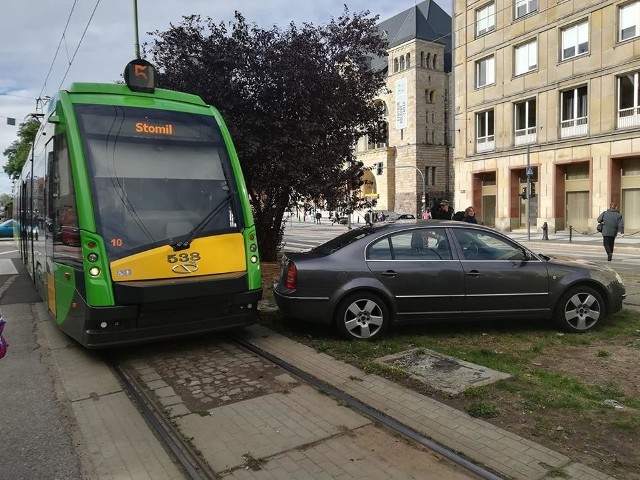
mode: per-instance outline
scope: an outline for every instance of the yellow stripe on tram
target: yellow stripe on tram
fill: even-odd
[[[175,252],[171,246],[167,245],[143,252],[111,262],[110,268],[113,281],[130,281],[166,278],[183,278],[206,275],[246,271],[246,255],[243,236],[239,233],[233,233],[194,239],[191,243],[190,248]]]

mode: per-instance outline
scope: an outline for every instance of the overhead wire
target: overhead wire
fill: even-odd
[[[74,0],[73,4],[66,23],[61,36],[60,41],[58,45],[52,61],[45,79],[41,90],[38,96],[40,98],[43,94],[47,84],[47,82],[51,73],[61,46],[63,41],[64,41],[66,32],[70,22],[73,12],[77,3],[77,0]]]
[[[59,85],[57,90],[60,90],[63,84],[77,54],[79,50],[86,33],[92,20],[99,5],[101,0],[97,0],[91,15],[87,23],[73,55],[70,61],[67,69]]]

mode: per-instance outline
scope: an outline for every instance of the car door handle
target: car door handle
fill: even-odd
[[[388,270],[386,271],[381,273],[381,275],[388,277],[392,277],[392,278],[396,276],[397,274],[397,272],[392,270]]]
[[[473,270],[465,273],[467,274],[465,275],[474,277],[478,277],[482,274],[480,272],[476,270]]]

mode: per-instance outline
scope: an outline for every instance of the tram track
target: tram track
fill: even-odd
[[[342,405],[368,418],[385,430],[446,459],[478,479],[495,480],[503,478],[452,450],[432,440],[423,434],[405,425],[392,417],[381,412],[373,407],[281,358],[237,336],[229,335],[225,341],[261,359],[274,365],[282,371],[294,376],[317,391],[332,398]],[[210,467],[199,452],[190,443],[180,431],[153,394],[126,363],[109,357],[108,361],[130,397],[134,401],[145,420],[177,464],[182,468],[186,478],[193,480],[207,480],[219,478],[215,471]]]
[[[399,422],[390,416],[379,411],[334,386],[329,384],[276,356],[248,342],[238,338],[230,337],[230,340],[247,350],[273,363],[282,369],[296,376],[323,393],[332,396],[345,405],[376,421],[392,431],[410,440],[447,459],[483,480],[501,480],[502,478],[451,450],[433,441],[419,432]]]
[[[147,423],[178,465],[182,468],[185,475],[189,480],[214,480],[218,478],[215,474],[183,437],[153,399],[145,390],[135,376],[130,373],[127,367],[115,360],[108,358],[107,362],[112,368],[127,393],[136,405]]]

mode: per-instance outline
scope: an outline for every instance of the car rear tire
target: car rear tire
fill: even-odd
[[[348,339],[354,340],[371,340],[379,338],[387,329],[390,322],[390,316],[389,311],[385,303],[381,297],[373,293],[367,292],[361,292],[347,296],[338,306],[336,312],[336,326],[341,335]]]
[[[555,321],[558,327],[565,331],[577,333],[582,333],[592,329],[605,314],[605,307],[604,302],[600,294],[595,290],[587,286],[578,286],[567,291],[561,298],[556,309],[555,316]]]

